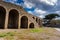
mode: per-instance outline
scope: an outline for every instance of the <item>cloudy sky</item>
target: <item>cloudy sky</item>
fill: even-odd
[[[42,18],[44,18],[45,15],[53,13],[56,13],[60,15],[60,0],[6,0],[4,1],[9,2],[22,6],[28,13],[38,16]]]

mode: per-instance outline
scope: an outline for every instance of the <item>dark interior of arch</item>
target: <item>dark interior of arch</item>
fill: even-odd
[[[38,18],[36,18],[36,22],[38,23]]]
[[[40,24],[40,18],[39,20],[39,26]]]
[[[28,18],[25,16],[24,15],[21,19],[21,28],[28,28]]]
[[[8,28],[11,29],[17,29],[18,27],[18,23],[19,15],[17,10],[14,9],[9,12],[9,17]]]
[[[35,17],[31,17],[34,19],[35,19]]]
[[[29,28],[34,28],[34,24],[32,22],[29,26]]]
[[[0,6],[0,29],[4,29],[5,19],[6,14],[6,10],[4,8]]]

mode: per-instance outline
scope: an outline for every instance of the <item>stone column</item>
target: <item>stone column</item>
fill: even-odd
[[[28,21],[28,29],[30,29],[29,26],[30,25]]]
[[[7,29],[8,25],[8,20],[9,14],[10,13],[6,12],[5,23],[5,29]]]
[[[20,29],[20,15],[19,13],[18,24],[18,29]]]
[[[30,22],[29,17],[28,19],[28,29],[31,29],[29,28]]]

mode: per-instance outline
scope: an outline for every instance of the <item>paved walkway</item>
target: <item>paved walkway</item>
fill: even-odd
[[[60,31],[60,28],[54,28],[58,31]]]

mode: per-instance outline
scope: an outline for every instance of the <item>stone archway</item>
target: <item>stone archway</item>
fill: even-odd
[[[21,28],[28,28],[28,18],[26,16],[22,16],[21,19]]]
[[[39,26],[40,24],[40,18],[39,20]]]
[[[13,9],[11,11],[10,9],[9,16],[8,27],[10,29],[17,29],[18,28],[18,24],[19,14],[17,10]]]
[[[0,29],[4,29],[5,22],[6,10],[4,7],[0,6]]]
[[[30,23],[29,28],[34,28],[34,23]]]
[[[36,18],[36,22],[38,23],[38,18]]]

